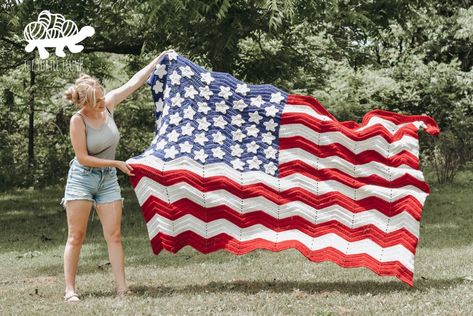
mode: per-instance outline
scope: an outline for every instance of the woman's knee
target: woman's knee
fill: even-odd
[[[68,235],[67,243],[72,246],[80,246],[82,245],[85,238],[85,231],[71,231],[73,232],[69,232]]]
[[[108,232],[104,232],[104,237],[108,244],[109,243],[121,243],[121,233],[120,229],[118,229]]]

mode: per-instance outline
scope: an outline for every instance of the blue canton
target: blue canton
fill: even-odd
[[[165,161],[169,161],[186,156],[202,164],[220,163],[222,162],[239,171],[261,171],[274,176],[278,176],[278,137],[281,115],[289,94],[271,85],[251,85],[240,81],[229,74],[220,72],[210,72],[172,51],[163,58],[147,81],[151,88],[155,107],[156,127],[155,136],[151,145],[141,156],[153,155]]]

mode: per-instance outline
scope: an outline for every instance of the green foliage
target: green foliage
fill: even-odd
[[[291,92],[316,96],[338,119],[360,121],[367,111],[377,108],[410,114],[426,114],[434,117],[445,134],[438,139],[429,138],[421,140],[426,149],[421,156],[425,166],[444,171],[452,176],[437,175],[439,181],[452,181],[457,171],[466,167],[471,160],[472,118],[472,68],[473,63],[472,26],[473,9],[471,1],[396,1],[342,0],[318,1],[286,0],[229,1],[225,0],[101,1],[41,1],[24,0],[21,4],[10,6],[0,12],[0,144],[3,148],[0,160],[11,167],[3,170],[0,189],[15,186],[42,186],[57,183],[66,175],[68,161],[74,156],[69,139],[69,118],[76,109],[67,106],[62,99],[62,93],[82,71],[101,79],[108,91],[122,84],[164,49],[173,48],[203,66],[218,71],[228,72],[250,83],[269,83]],[[36,58],[36,53],[25,53],[22,33],[24,26],[35,19],[43,9],[64,14],[80,26],[91,25],[97,30],[93,37],[85,40],[83,53],[70,55],[65,60],[52,56],[47,60],[52,63],[66,61],[80,63],[80,68],[35,69],[35,83],[32,87],[27,62]],[[134,94],[117,108],[116,119],[122,133],[122,140],[116,157],[123,160],[141,152],[153,137],[154,115],[148,86]],[[34,167],[29,166],[28,146],[29,108],[34,103]]]
[[[466,39],[473,40],[473,7],[471,7],[467,9],[461,8],[460,9],[458,13],[457,23],[459,27],[459,29],[455,31],[454,38],[457,39]]]

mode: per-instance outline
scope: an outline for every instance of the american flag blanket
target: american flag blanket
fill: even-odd
[[[146,222],[153,251],[156,255],[163,249],[175,253],[185,246],[191,246],[204,254],[223,249],[238,255],[261,249],[273,251],[295,248],[313,262],[331,261],[343,267],[366,267],[380,275],[394,276],[413,286],[414,257],[418,240],[422,208],[430,190],[419,168],[418,130],[420,126],[433,135],[439,134],[439,129],[434,120],[428,116],[399,114],[376,109],[365,115],[361,124],[350,121],[340,122],[313,97],[289,94],[271,85],[250,85],[226,73],[209,71],[172,51],[162,59],[148,80],[151,87],[156,120],[155,136],[150,145],[143,153],[126,161],[134,168],[135,176],[130,178]]]

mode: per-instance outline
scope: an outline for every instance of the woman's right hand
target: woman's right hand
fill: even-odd
[[[131,166],[124,161],[117,161],[116,164],[116,168],[120,169],[121,171],[129,176],[134,176],[133,172],[132,174],[133,168]]]

